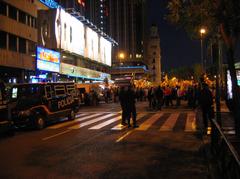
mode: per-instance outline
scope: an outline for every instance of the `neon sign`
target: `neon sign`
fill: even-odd
[[[37,69],[47,71],[55,72],[59,72],[60,70],[60,53],[55,51],[39,47],[37,47],[37,56],[36,54],[37,60]]]
[[[58,3],[53,0],[39,0],[40,2],[44,4],[50,8],[58,8],[59,7]]]

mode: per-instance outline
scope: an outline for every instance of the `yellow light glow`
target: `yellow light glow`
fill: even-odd
[[[123,53],[119,53],[119,57],[120,59],[124,59],[125,58],[125,54]]]
[[[200,34],[205,34],[206,33],[206,29],[205,28],[201,28],[200,30]]]

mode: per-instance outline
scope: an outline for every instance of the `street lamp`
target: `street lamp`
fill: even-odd
[[[201,40],[200,38],[201,44],[201,58],[202,68],[205,73],[205,68],[206,62],[204,61],[203,52],[203,37],[205,33],[206,35],[206,29],[202,27],[200,30],[199,29]]]

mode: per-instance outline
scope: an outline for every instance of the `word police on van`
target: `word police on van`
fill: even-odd
[[[34,126],[38,129],[44,128],[45,124],[48,122],[54,121],[60,118],[64,117],[68,117],[69,120],[73,120],[75,118],[75,114],[79,108],[79,104],[78,91],[74,83],[37,83],[35,84],[19,84],[12,86],[11,90],[10,107],[12,118],[16,126],[29,125]]]

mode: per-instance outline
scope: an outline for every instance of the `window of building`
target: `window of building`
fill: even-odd
[[[15,20],[17,20],[17,8],[13,7],[14,6],[9,5],[9,17]]]
[[[26,13],[20,10],[19,11],[19,22],[26,24]]]
[[[153,65],[152,70],[155,70],[155,65]]]
[[[19,52],[22,53],[26,53],[26,39],[20,38],[19,39]]]
[[[31,54],[35,54],[35,43],[31,41],[28,41],[28,53]]]
[[[155,63],[155,57],[152,62],[153,63]]]
[[[6,49],[7,33],[3,31],[0,31],[0,40],[1,38],[0,43],[0,48]]]
[[[5,2],[1,1],[0,2],[0,13],[1,15],[5,15],[6,17],[7,13],[7,4]]]
[[[153,55],[156,55],[156,52],[154,50]]]
[[[32,24],[32,18],[29,14],[28,16],[28,26],[31,26]]]
[[[16,51],[17,51],[17,36],[10,34],[9,35],[9,50]]]
[[[32,20],[32,26],[33,28],[37,28],[36,22],[36,18],[33,17]]]

